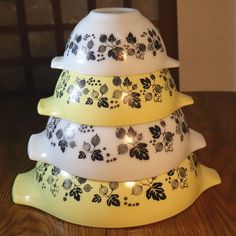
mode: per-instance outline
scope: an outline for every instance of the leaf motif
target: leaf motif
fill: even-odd
[[[136,36],[135,38],[131,32],[130,32],[126,38],[127,42],[132,44],[136,43]]]
[[[123,82],[123,85],[127,87],[131,86],[132,85],[132,81],[127,77],[126,76]]]
[[[71,191],[70,189],[69,196],[73,196],[75,200],[80,201],[80,195],[82,192],[81,188],[77,187],[73,188]]]
[[[116,45],[120,45],[121,44],[121,40],[117,40],[116,43]]]
[[[141,78],[140,81],[144,89],[149,89],[151,85],[151,80],[150,79],[146,77],[147,78]]]
[[[130,149],[130,156],[133,157],[134,157],[139,160],[148,160],[149,158],[149,154],[147,148],[147,144],[143,143],[138,143],[136,146]]]
[[[87,60],[95,60],[96,58],[94,54],[94,51],[88,51],[86,55]]]
[[[123,100],[124,104],[129,103],[127,104],[133,108],[141,108],[141,103],[139,102],[141,102],[140,98],[140,94],[135,92],[133,92],[129,94],[124,97]]]
[[[107,41],[107,36],[105,34],[101,34],[99,38],[100,42],[104,43],[105,42]]]
[[[162,183],[160,182],[155,182],[157,183],[153,183],[151,187],[146,191],[146,196],[149,201],[152,197],[152,199],[157,201],[161,200],[165,200],[166,198],[165,190],[162,187]]]
[[[78,157],[78,159],[85,159],[86,157],[86,155],[84,151],[80,151]]]
[[[112,33],[108,38],[109,43],[110,42],[112,42],[116,41],[116,39]]]
[[[132,138],[136,137],[137,133],[131,126],[128,130],[127,135],[128,137]]]
[[[160,137],[161,133],[161,128],[159,126],[155,125],[154,127],[149,127],[150,133],[151,131],[152,136],[154,139],[158,139]]]
[[[108,108],[109,107],[108,98],[106,97],[104,97],[100,99],[97,104],[99,108],[101,107]]]
[[[102,200],[100,196],[101,195],[95,194],[94,195],[94,196],[92,200],[92,202],[96,203],[100,203]]]
[[[91,98],[87,98],[86,102],[84,103],[87,105],[92,105],[93,104],[93,100]]]
[[[92,152],[91,158],[93,161],[98,160],[99,161],[103,161],[104,159],[102,153],[101,155],[101,150],[97,150],[99,149],[95,150]]]
[[[103,53],[106,51],[106,46],[104,45],[100,45],[98,49],[98,52]]]
[[[125,50],[121,47],[117,47],[119,46],[115,47],[109,50],[108,53],[108,57],[112,57],[114,59],[118,61],[123,61],[124,59],[124,55],[123,50]]]
[[[71,52],[75,55],[77,55],[78,50],[78,46],[74,44]]]
[[[68,146],[68,144],[66,140],[63,139],[59,141],[58,146],[60,146],[62,152],[64,153],[66,149]]]
[[[113,206],[117,207],[121,205],[120,204],[119,195],[117,194],[113,194],[108,198],[107,203],[108,206]]]

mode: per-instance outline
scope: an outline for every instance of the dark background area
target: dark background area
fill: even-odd
[[[131,7],[136,8],[144,15],[151,20],[160,31],[166,46],[168,54],[174,58],[178,58],[176,3],[176,0],[149,0],[145,1],[141,0],[82,0],[1,0],[0,5],[0,96],[11,95],[27,95],[52,94],[60,71],[50,68],[50,63],[53,57],[63,54],[64,49],[68,36],[78,22],[91,10],[95,8],[108,7]],[[178,73],[177,69],[173,69],[172,74],[178,87]]]

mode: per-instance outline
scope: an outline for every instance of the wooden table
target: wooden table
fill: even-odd
[[[27,156],[27,145],[29,137],[32,133],[36,133],[45,128],[47,117],[39,116],[36,111],[36,107],[38,98],[27,97],[13,98],[9,99],[5,98],[0,98],[0,106],[2,110],[0,118],[1,129],[0,144],[0,234],[5,236],[34,235],[64,236],[68,235],[97,236],[135,236],[140,235],[145,236],[178,235],[217,235],[221,236],[228,235],[236,235],[236,126],[236,93],[200,93],[191,93],[195,101],[194,105],[183,109],[190,125],[190,127],[201,132],[205,136],[207,143],[207,148],[197,151],[198,158],[201,162],[213,168],[217,169],[222,179],[222,184],[212,188],[203,193],[197,201],[190,207],[182,213],[161,222],[139,227],[123,229],[104,229],[79,226],[64,222],[39,210],[25,206],[12,204],[11,191],[14,180],[17,174],[29,170],[34,166],[34,162],[29,160]]]

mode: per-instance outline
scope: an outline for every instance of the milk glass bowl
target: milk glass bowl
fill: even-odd
[[[121,126],[138,124],[153,121],[167,116],[179,108],[193,103],[193,99],[189,96],[181,93],[176,90],[175,84],[168,70],[164,69],[152,73],[129,76],[113,76],[107,77],[83,75],[69,71],[62,71],[57,83],[53,96],[40,100],[38,106],[38,112],[43,115],[53,116],[69,120],[76,123],[100,126]]]
[[[126,8],[103,8],[91,11],[88,15],[81,20],[74,29],[69,38],[63,56],[53,58],[51,65],[52,68],[64,69],[77,72],[84,74],[108,76],[119,75],[128,75],[148,73],[154,71],[165,68],[179,67],[179,62],[167,56],[165,45],[156,27],[136,9]]]
[[[41,133],[32,135],[28,144],[28,154],[30,159],[44,162],[52,164],[67,171],[72,174],[87,178],[96,180],[115,181],[126,181],[146,178],[162,174],[180,164],[188,154],[198,149],[205,147],[206,143],[204,137],[199,133],[189,128],[186,120],[181,110],[178,110],[165,118],[154,122],[139,125],[118,127],[102,127],[82,125],[74,123],[58,118],[51,117],[48,122],[46,129]]]
[[[94,181],[69,174],[69,173],[54,166],[42,162],[38,162],[35,168],[27,173],[19,174],[16,179],[13,188],[13,199],[15,203],[31,206],[42,210],[63,220],[77,224],[96,227],[127,227],[143,225],[151,223],[165,219],[177,214],[185,209],[193,203],[203,191],[210,187],[220,183],[220,178],[216,171],[198,163],[193,153],[179,165],[168,172],[159,176],[136,181],[124,182],[106,182]]]

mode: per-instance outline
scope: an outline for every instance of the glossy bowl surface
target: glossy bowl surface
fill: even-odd
[[[132,125],[154,121],[165,117],[179,108],[193,103],[193,99],[189,96],[183,94],[177,91],[173,80],[168,70],[161,70],[150,74],[146,74],[131,76],[121,76],[104,77],[83,75],[67,71],[62,71],[55,88],[54,96],[40,100],[38,106],[38,112],[43,115],[58,117],[77,123],[100,126],[121,126]]]
[[[45,130],[41,133],[32,135],[28,144],[28,154],[30,159],[45,162],[54,165],[75,175],[90,179],[108,181],[127,181],[147,178],[164,173],[180,164],[187,155],[196,150],[205,147],[206,143],[204,137],[199,133],[188,128],[188,125],[184,115],[181,110],[177,110],[166,118],[153,122],[140,125],[120,127],[102,127],[82,125],[57,118],[51,117],[49,120]]]
[[[66,172],[55,167],[42,162],[38,162],[35,168],[27,173],[19,174],[14,183],[12,195],[15,203],[31,206],[42,210],[63,220],[76,224],[97,227],[115,228],[120,227],[129,227],[143,225],[159,221],[170,217],[179,213],[191,205],[204,190],[221,182],[220,178],[216,171],[198,163],[195,159],[194,155],[190,155],[177,167],[167,173],[160,176],[137,181],[125,182],[103,182],[93,181],[75,176],[73,176]]]
[[[92,11],[84,18],[80,21],[74,29],[69,38],[63,56],[54,58],[51,64],[52,68],[64,69],[77,72],[84,74],[105,76],[118,75],[129,75],[146,73],[165,68],[179,67],[179,62],[167,56],[166,50],[162,39],[156,27],[136,9],[124,8],[105,8],[103,9],[96,9]]]

